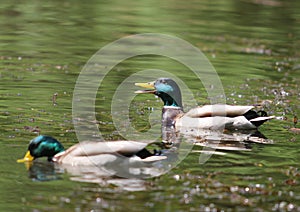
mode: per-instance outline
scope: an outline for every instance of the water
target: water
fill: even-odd
[[[0,7],[1,40],[0,67],[1,88],[0,93],[1,148],[0,211],[80,211],[125,210],[137,211],[146,210],[174,211],[233,210],[268,210],[300,211],[299,164],[299,135],[288,130],[293,126],[293,117],[299,114],[299,101],[300,27],[299,2],[273,1],[192,1],[188,2],[178,1],[166,2],[152,1],[91,1],[87,3],[63,1],[41,2],[32,0],[24,2],[3,2]],[[284,120],[272,120],[259,129],[264,135],[273,140],[274,144],[249,144],[252,151],[218,151],[223,154],[213,155],[203,166],[198,163],[201,147],[195,146],[192,152],[175,168],[168,173],[158,178],[143,181],[137,180],[112,179],[104,180],[98,179],[97,183],[78,182],[67,173],[63,173],[52,165],[42,161],[37,164],[34,171],[29,172],[23,164],[17,164],[15,160],[24,155],[29,141],[38,133],[52,135],[59,140],[67,147],[77,143],[72,122],[72,95],[76,80],[83,66],[96,51],[108,43],[127,35],[147,32],[154,32],[174,35],[186,40],[203,51],[218,72],[224,87],[228,104],[257,104],[263,102],[270,114],[284,117]],[[99,126],[106,139],[121,139],[112,123],[110,112],[110,100],[118,84],[131,74],[137,71],[150,68],[166,70],[189,82],[199,104],[209,103],[204,89],[192,75],[186,74],[187,68],[169,59],[152,56],[132,58],[117,66],[107,77],[97,96],[97,119],[102,121]],[[160,111],[161,103],[151,96],[135,97],[131,115],[137,128],[148,129],[147,115],[153,110]],[[145,115],[136,112],[143,110]],[[53,100],[55,93],[57,98]]]

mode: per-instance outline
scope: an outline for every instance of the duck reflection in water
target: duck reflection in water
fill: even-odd
[[[189,129],[185,129],[184,133],[174,130],[174,128],[169,126],[165,126],[162,132],[162,138],[164,145],[168,148],[173,147],[179,148],[184,143],[191,144],[197,146],[201,146],[204,148],[201,150],[197,150],[197,152],[209,154],[226,154],[226,151],[251,151],[252,147],[254,143],[261,144],[272,144],[273,140],[269,139],[258,130],[232,131],[207,130],[203,129],[195,129],[191,128]],[[219,152],[222,151],[222,153]]]
[[[43,181],[62,180],[67,178],[73,181],[92,183],[96,183],[104,187],[112,184],[124,190],[131,191],[140,191],[148,189],[148,184],[146,180],[135,178],[124,178],[116,176],[107,176],[107,173],[102,171],[96,167],[76,166],[78,167],[67,166],[50,162],[45,160],[36,160],[27,167],[28,169],[29,178],[35,181]]]

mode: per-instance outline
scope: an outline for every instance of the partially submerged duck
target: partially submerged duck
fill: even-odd
[[[183,112],[182,100],[180,88],[175,81],[169,78],[160,78],[153,82],[143,83],[135,83],[136,86],[147,88],[147,90],[141,90],[134,92],[140,94],[147,93],[153,94],[161,98],[164,104],[162,111],[162,126],[173,126],[177,129],[184,128],[207,129],[213,130],[226,129],[256,129],[261,125],[268,120],[275,118],[274,116],[267,116],[266,111],[261,111],[257,112],[253,110],[254,106],[243,106],[221,105],[206,105],[192,109],[186,113]]]
[[[65,164],[74,166],[79,165],[88,165],[99,166],[108,164],[113,162],[119,159],[123,160],[129,157],[134,162],[152,162],[164,159],[167,157],[156,155],[151,153],[144,148],[150,143],[139,142],[135,141],[116,141],[106,142],[102,141],[96,142],[81,142],[77,144],[72,146],[66,150],[60,142],[54,138],[49,136],[41,135],[30,141],[28,148],[28,150],[23,159],[16,160],[19,162],[30,162],[38,158],[43,157],[47,157],[48,161],[52,161],[61,164]]]

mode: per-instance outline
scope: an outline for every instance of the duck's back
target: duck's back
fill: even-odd
[[[214,105],[207,105],[200,107],[194,108],[187,112],[185,115],[190,117],[193,118],[209,117],[216,116],[223,116],[232,117],[241,116],[250,110],[254,108],[253,106],[237,106],[227,105],[218,104]]]
[[[131,156],[135,154],[147,146],[147,143],[132,141],[114,141],[110,142],[82,142],[75,145],[71,147],[67,150],[54,156],[53,161],[60,163],[74,165],[94,165],[105,164],[113,161],[117,159],[117,157],[126,156]]]

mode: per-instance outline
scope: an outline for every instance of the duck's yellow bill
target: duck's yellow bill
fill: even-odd
[[[135,86],[144,87],[142,88],[154,89],[155,88],[154,85],[155,81],[151,82],[145,83],[135,83]]]
[[[135,83],[135,86],[138,86],[143,88],[152,89],[150,90],[140,90],[134,92],[138,94],[147,93],[155,93],[155,89],[154,85],[155,81],[151,82],[145,83]]]
[[[17,162],[20,163],[26,162],[30,162],[34,160],[34,157],[30,154],[30,150],[29,152],[28,150],[23,159],[18,159]]]

